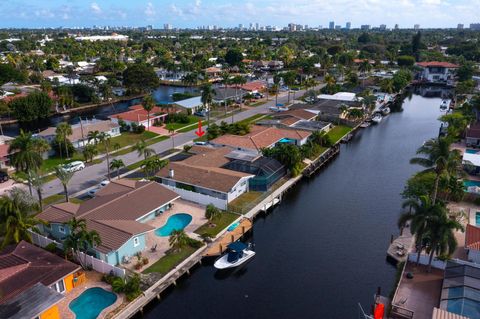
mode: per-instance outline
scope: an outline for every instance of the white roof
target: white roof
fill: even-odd
[[[356,101],[358,100],[355,93],[347,92],[339,92],[337,93],[332,95],[326,94],[321,94],[317,97],[320,99],[326,99],[344,101]]]
[[[467,317],[453,313],[449,312],[445,310],[441,309],[435,307],[433,310],[432,319],[468,319]]]
[[[191,109],[195,108],[202,105],[201,98],[200,96],[191,98],[183,100],[181,100],[174,103],[184,108]]]
[[[469,162],[473,164],[474,166],[479,167],[480,167],[480,154],[474,154],[466,153],[466,151],[463,155],[463,161],[465,162]]]

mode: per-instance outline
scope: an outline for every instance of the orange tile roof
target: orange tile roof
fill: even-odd
[[[273,127],[265,127],[253,125],[250,133],[243,136],[227,134],[219,137],[211,141],[212,143],[234,147],[259,150],[263,148],[267,148],[272,146],[283,138],[287,138],[301,140],[311,135],[310,132],[299,130],[285,129]]]
[[[112,115],[110,117],[129,121],[134,122],[139,122],[146,121],[148,117],[148,112],[144,110],[142,105],[135,105],[130,107],[128,111]],[[150,112],[150,119],[151,121],[157,117],[167,116],[162,107],[155,106]],[[160,116],[157,114],[161,114]]]
[[[469,249],[471,249],[480,250],[480,228],[472,225],[468,224],[466,228],[465,247]]]
[[[457,68],[460,66],[458,65],[447,62],[431,61],[429,62],[418,62],[417,65],[423,67],[436,67],[453,68]]]

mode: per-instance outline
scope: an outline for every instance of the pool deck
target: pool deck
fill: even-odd
[[[192,220],[184,229],[188,236],[195,239],[200,239],[198,234],[194,233],[196,229],[208,222],[208,221],[205,217],[205,206],[201,205],[181,199],[175,201],[173,207],[149,222],[145,223],[156,228],[155,229],[159,228],[166,224],[168,218],[175,214],[186,213],[192,216]],[[122,264],[123,267],[134,272],[141,273],[146,268],[161,258],[166,255],[166,251],[170,249],[168,236],[164,237],[156,235],[154,231],[152,231],[146,234],[146,248],[142,253],[142,257],[146,257],[149,259],[149,263],[138,270],[134,269],[137,262],[137,257],[133,256],[129,264]],[[150,249],[156,245],[156,250],[152,251]]]
[[[69,305],[72,301],[78,297],[85,291],[90,288],[97,287],[103,288],[108,291],[112,291],[111,286],[101,280],[103,274],[93,271],[86,271],[86,282],[78,287],[74,288],[66,294],[64,299],[60,301],[58,305],[60,313],[62,319],[75,319],[75,314],[70,310]],[[117,299],[114,304],[104,309],[97,318],[106,318],[109,312],[115,309],[121,305],[124,301],[124,295],[117,295]]]

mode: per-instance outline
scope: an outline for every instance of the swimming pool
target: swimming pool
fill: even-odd
[[[476,226],[480,226],[480,212],[476,212],[475,218],[476,222]]]
[[[479,150],[471,149],[466,149],[465,153],[471,154],[475,154],[479,152]]]
[[[476,186],[480,187],[480,181],[466,180],[463,181],[465,187],[467,188],[472,186]]]
[[[188,214],[184,213],[178,213],[180,214],[175,214],[169,217],[165,225],[160,228],[156,229],[155,232],[156,235],[161,237],[165,237],[170,235],[172,231],[177,230],[183,230],[192,220],[192,216]]]
[[[69,304],[69,308],[75,313],[77,319],[94,319],[106,308],[114,304],[117,298],[116,294],[105,290],[99,287],[93,287],[95,288],[90,288],[83,292],[80,296],[75,299]]]

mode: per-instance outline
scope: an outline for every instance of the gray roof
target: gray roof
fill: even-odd
[[[193,109],[202,105],[201,98],[201,96],[196,96],[198,97],[194,97],[178,101],[173,104],[175,104],[181,107],[188,109]]]
[[[0,318],[19,319],[35,318],[43,312],[47,310],[64,298],[63,295],[47,287],[40,283],[38,283],[27,290],[13,298],[2,304],[0,304]]]
[[[326,129],[330,124],[331,123],[320,121],[314,121],[300,120],[292,125],[291,127],[298,129],[300,129],[312,131],[317,131]]]

